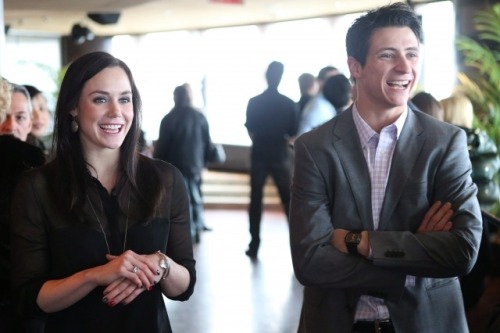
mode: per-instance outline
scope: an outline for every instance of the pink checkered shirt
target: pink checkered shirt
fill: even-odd
[[[374,227],[374,231],[379,228],[380,211],[384,200],[387,181],[392,160],[393,153],[398,139],[407,117],[408,112],[406,109],[395,122],[385,127],[378,133],[371,128],[361,117],[355,105],[353,107],[353,118],[360,140],[365,158],[367,162],[371,179],[371,188],[372,212]],[[379,298],[363,295],[359,300],[356,311],[355,320],[381,320],[390,318],[388,310],[383,300]],[[416,279],[412,276],[407,276],[406,283],[407,286],[413,286]]]

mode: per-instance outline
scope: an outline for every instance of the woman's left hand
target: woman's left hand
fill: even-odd
[[[146,270],[157,272],[152,278],[148,277],[149,280],[147,284],[138,285],[135,281],[125,278],[118,279],[109,284],[104,291],[103,301],[111,306],[118,304],[128,304],[134,300],[139,294],[145,290],[151,291],[153,287],[161,279],[161,273],[159,269],[158,262],[156,254],[144,255],[135,255],[140,258],[142,267],[147,267]],[[117,256],[107,255],[107,259],[111,261],[117,259]],[[142,270],[138,269],[135,273],[139,275],[145,274]]]
[[[139,294],[146,290],[143,286],[139,287],[133,282],[128,279],[121,279],[112,283],[105,289],[103,298],[103,302],[106,303],[111,307],[112,307],[118,304],[126,305],[133,301]],[[152,287],[149,288],[152,290]]]

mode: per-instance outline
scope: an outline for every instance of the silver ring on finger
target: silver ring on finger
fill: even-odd
[[[136,266],[134,265],[131,271],[131,272],[136,273],[137,273],[141,270]]]

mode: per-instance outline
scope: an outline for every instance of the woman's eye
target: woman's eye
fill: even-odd
[[[131,99],[130,97],[124,97],[120,98],[120,103],[124,104],[129,103],[130,103]]]
[[[97,97],[93,99],[93,102],[99,104],[105,103],[106,101],[107,100],[103,97]]]

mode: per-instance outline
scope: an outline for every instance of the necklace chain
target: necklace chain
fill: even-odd
[[[104,238],[105,243],[107,248],[108,254],[111,254],[110,248],[106,235],[105,231],[101,222],[88,195],[88,193],[86,196],[93,213],[98,223]],[[122,254],[125,251],[126,244],[128,232],[128,219],[130,203],[130,194],[129,192],[127,208],[127,212],[125,228],[125,231]]]

